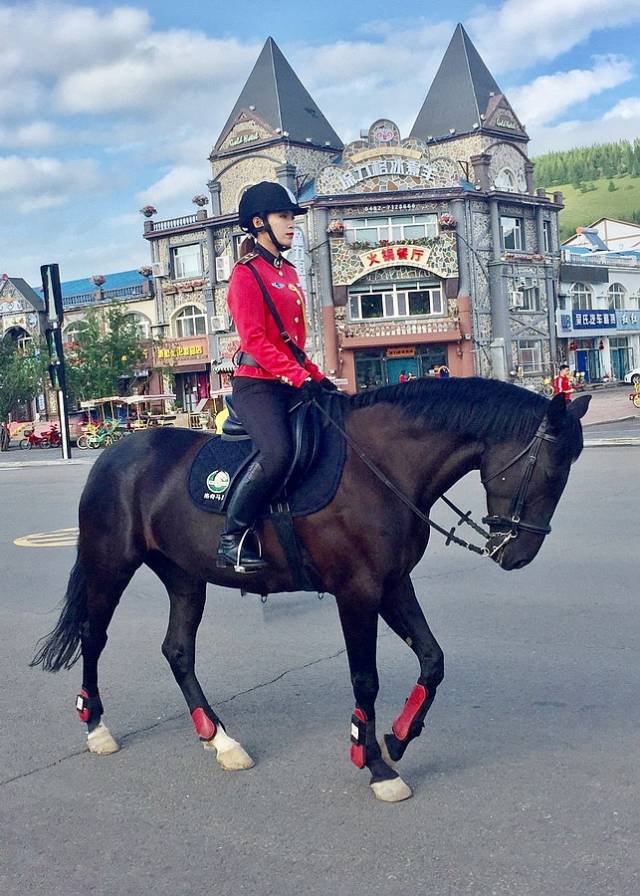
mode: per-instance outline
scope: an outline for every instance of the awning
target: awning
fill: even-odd
[[[212,371],[216,373],[233,373],[236,368],[231,359],[222,359],[216,363],[212,365]]]

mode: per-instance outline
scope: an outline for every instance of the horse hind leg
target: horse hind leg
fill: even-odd
[[[394,721],[391,733],[385,735],[382,744],[382,754],[392,764],[401,759],[410,741],[419,736],[424,726],[424,720],[435,698],[436,690],[444,676],[444,656],[424,617],[409,575],[394,590],[386,592],[381,603],[380,614],[387,624],[415,652],[420,664],[420,675],[400,714]]]
[[[148,562],[164,583],[170,597],[170,611],[167,631],[162,647],[162,651],[182,692],[190,712],[196,732],[205,750],[214,750],[219,766],[230,771],[248,769],[254,766],[253,760],[240,743],[229,737],[222,722],[211,707],[195,674],[195,653],[196,635],[203,613],[206,596],[206,582],[192,578],[177,566],[164,558],[156,558]]]
[[[82,689],[77,698],[76,708],[80,719],[87,724],[87,744],[89,751],[98,755],[107,755],[119,751],[119,745],[102,720],[104,710],[98,687],[98,661],[108,639],[107,630],[120,599],[133,574],[132,570],[115,577],[112,573],[102,572],[95,572],[90,576],[87,588],[87,617],[81,628],[81,644],[83,664]]]
[[[72,668],[81,656],[83,661],[82,687],[76,699],[76,709],[81,721],[87,725],[87,744],[90,752],[104,755],[115,752],[120,748],[101,719],[104,711],[98,687],[98,660],[107,641],[107,629],[120,598],[133,573],[133,569],[119,574],[99,572],[94,564],[88,564],[78,557],[70,574],[63,608],[55,628],[41,643],[30,666],[41,665],[45,671],[55,672]]]

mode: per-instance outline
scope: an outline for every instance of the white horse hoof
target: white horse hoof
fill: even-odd
[[[252,768],[255,764],[253,759],[244,749],[239,743],[237,746],[222,752],[218,752],[217,757],[218,764],[225,770],[244,770]]]
[[[100,755],[108,755],[117,752],[120,748],[118,742],[113,738],[108,729],[101,721],[96,728],[88,734],[87,739],[88,750],[93,753]]]
[[[405,800],[412,796],[412,791],[408,785],[399,777],[390,780],[375,782],[370,785],[377,799],[386,802],[397,802]]]
[[[202,742],[205,750],[212,750],[216,751],[218,764],[225,770],[245,770],[254,767],[254,762],[251,757],[238,742],[228,736],[222,728],[219,728],[215,735],[211,740]]]

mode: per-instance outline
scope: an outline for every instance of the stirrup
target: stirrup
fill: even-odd
[[[240,539],[238,545],[235,560],[235,562],[231,561],[225,554],[220,553],[219,547],[216,564],[217,568],[227,568],[232,565],[236,573],[245,574],[251,574],[259,571],[264,568],[269,564],[262,560],[262,548],[259,536],[256,533],[256,537],[258,544],[258,556],[259,564],[252,568],[246,568],[242,563],[242,552],[245,540],[251,529],[247,528]]]

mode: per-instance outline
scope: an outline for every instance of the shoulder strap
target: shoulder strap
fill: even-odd
[[[276,308],[264,282],[259,274],[250,262],[245,262],[247,268],[251,271],[259,286],[266,304],[280,332],[280,336],[287,345],[292,353],[296,361],[303,367],[307,358],[305,352],[297,346],[285,328],[281,318]]]

